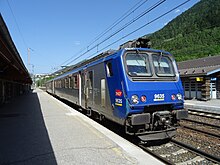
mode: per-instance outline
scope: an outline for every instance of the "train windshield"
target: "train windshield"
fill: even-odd
[[[171,60],[168,56],[164,56],[163,54],[159,55],[158,54],[154,54],[152,55],[153,59],[153,63],[155,72],[157,76],[175,76],[175,74],[172,61]]]
[[[149,58],[148,54],[144,53],[136,54],[138,53],[128,53],[125,58],[126,63],[127,67],[127,71],[130,76],[150,76],[152,75],[149,63]]]
[[[172,57],[170,55],[163,53],[146,52],[142,52],[136,51],[138,52],[129,52],[125,54],[125,62],[127,74],[133,79],[138,80],[170,80],[175,81],[176,79],[176,73],[175,68]]]

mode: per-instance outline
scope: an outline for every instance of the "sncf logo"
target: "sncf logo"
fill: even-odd
[[[122,91],[117,89],[115,91],[115,96],[117,96],[121,97],[122,95]]]

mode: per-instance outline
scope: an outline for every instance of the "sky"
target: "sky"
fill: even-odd
[[[8,28],[9,32],[22,59],[29,72],[35,74],[49,74],[55,72],[63,67],[75,64],[81,61],[92,57],[110,49],[117,49],[122,44],[130,40],[136,39],[142,36],[156,31],[162,28],[173,19],[190,8],[200,0],[191,0],[180,7],[176,7],[187,0],[0,0],[0,12]],[[152,22],[151,21],[175,7],[175,9],[168,14]],[[136,30],[144,25],[140,30]],[[139,16],[140,18],[136,20]]]

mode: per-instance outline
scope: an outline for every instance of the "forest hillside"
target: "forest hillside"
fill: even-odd
[[[220,0],[202,0],[196,4],[191,8],[180,15],[167,24],[164,28],[150,35],[147,35],[150,39],[152,43],[152,47],[156,49],[162,49],[171,52],[175,57],[177,61],[182,61],[186,60],[199,58],[204,57],[210,55],[220,55]]]

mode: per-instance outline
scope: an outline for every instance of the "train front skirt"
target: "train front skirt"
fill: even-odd
[[[148,132],[144,134],[138,135],[138,138],[142,141],[147,141],[156,140],[171,139],[174,135],[175,137],[176,132],[176,128],[174,128],[176,127],[164,130],[158,131]]]

